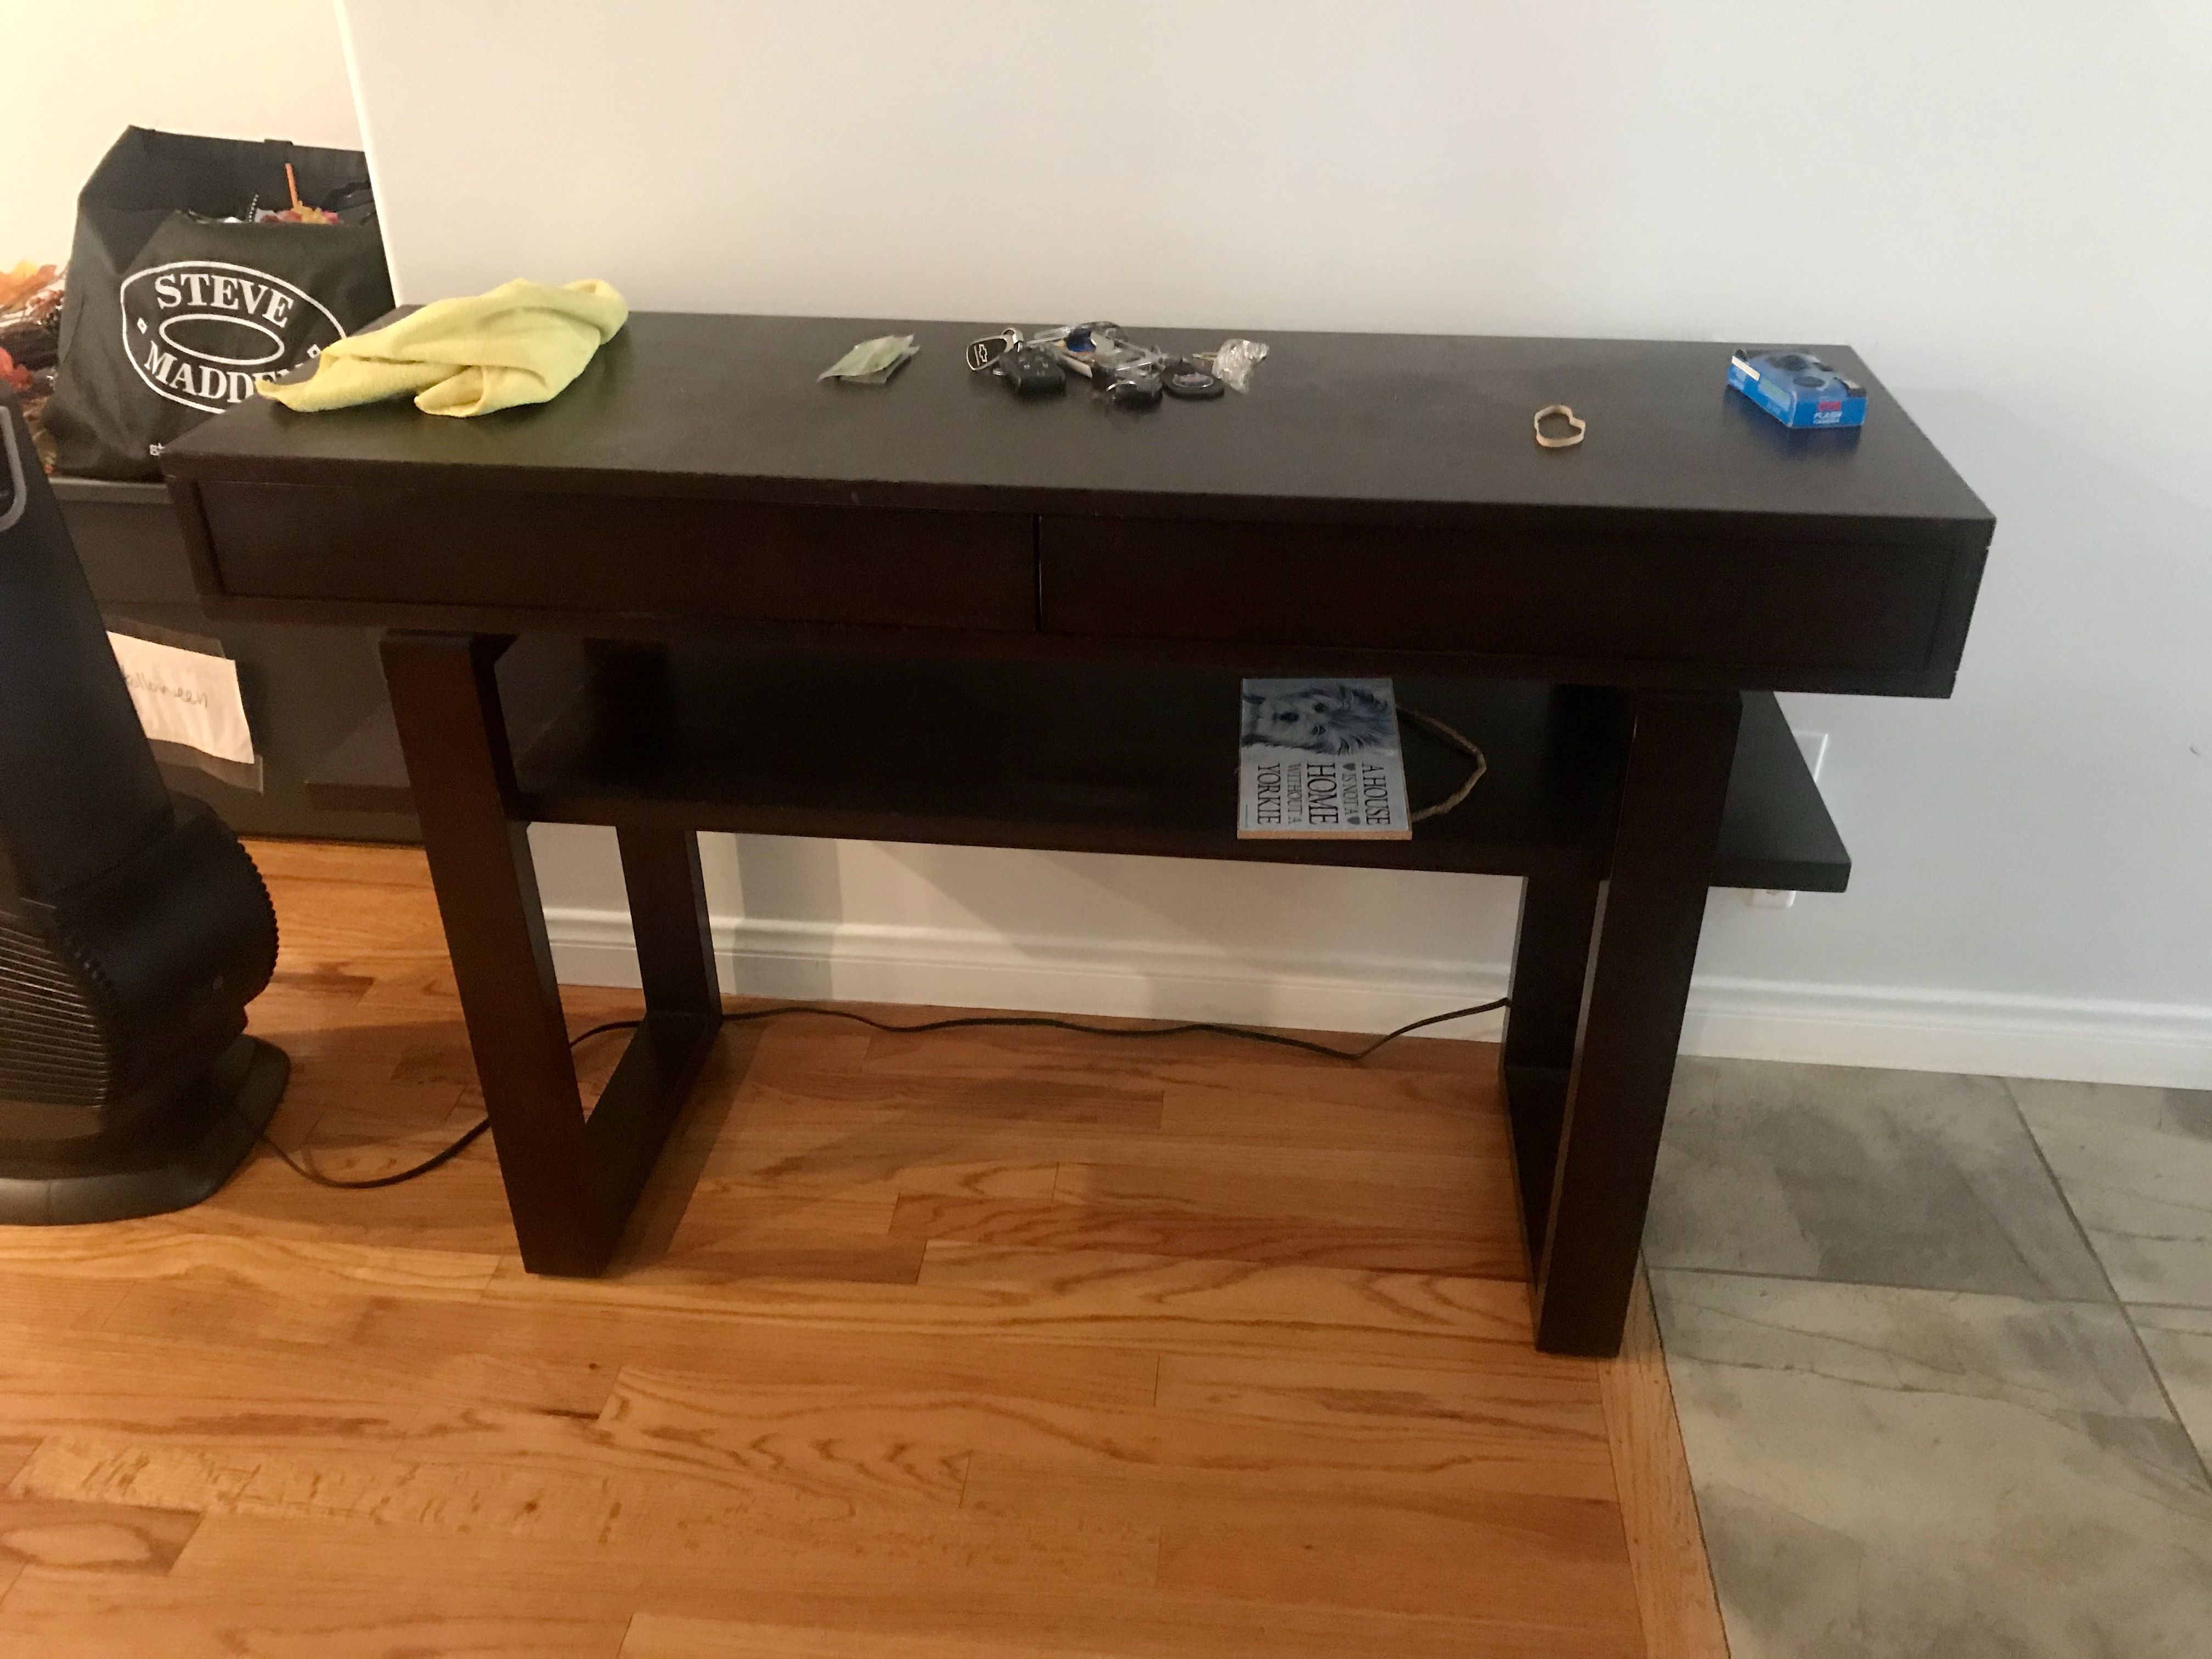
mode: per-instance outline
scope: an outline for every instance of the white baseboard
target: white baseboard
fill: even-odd
[[[724,989],[752,995],[1024,1009],[1079,1014],[1201,1018],[1328,1030],[1374,1031],[1505,994],[1506,967],[1388,957],[1228,954],[1197,946],[874,924],[717,918],[714,931]],[[2212,1087],[2212,1007],[1702,977],[1694,984],[1683,1050],[1706,1055],[2197,1088]],[[638,981],[627,914],[617,911],[556,908],[547,916],[557,972],[567,982],[634,986]],[[1437,1030],[1436,1036],[1494,1038],[1499,1022],[1492,1015]]]
[[[1711,1055],[2197,1089],[2212,1087],[2212,1008],[2091,999],[2073,1000],[2003,994],[1711,978],[1696,981],[1684,1041],[1685,1052]]]

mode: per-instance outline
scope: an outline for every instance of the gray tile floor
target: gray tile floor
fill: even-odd
[[[2212,1094],[1744,1061],[1685,1060],[1680,1068],[1645,1243],[1693,1480],[1735,1659],[2164,1659],[2212,1650]]]

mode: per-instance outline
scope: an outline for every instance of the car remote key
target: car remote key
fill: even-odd
[[[1046,348],[1024,344],[1007,351],[997,361],[996,370],[1019,396],[1027,397],[1065,392],[1066,374],[1061,365]]]
[[[1018,330],[1010,327],[997,334],[972,342],[965,348],[964,359],[971,371],[982,372],[993,368],[1002,356],[1023,343],[1023,337]]]

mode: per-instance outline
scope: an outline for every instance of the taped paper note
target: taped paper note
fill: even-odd
[[[146,734],[151,739],[180,744],[222,760],[252,765],[255,755],[240,694],[235,663],[228,658],[195,652],[112,632],[107,635]]]

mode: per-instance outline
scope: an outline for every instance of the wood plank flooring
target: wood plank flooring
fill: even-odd
[[[805,1016],[730,1030],[611,1275],[592,1282],[533,1279],[518,1267],[489,1144],[415,1184],[360,1194],[318,1189],[262,1154],[213,1201],[184,1215],[106,1227],[0,1231],[0,1653],[37,1659],[1717,1659],[1723,1650],[1649,1313],[1622,1361],[1599,1364],[1533,1352],[1491,1048],[1411,1040],[1357,1067],[1211,1037],[1144,1046],[1038,1030],[891,1036]],[[421,1158],[474,1121],[477,1097],[434,903],[412,850],[257,843],[284,931],[281,972],[252,1018],[295,1062],[275,1136],[333,1174],[381,1174]],[[635,1011],[629,993],[574,989],[574,1028]],[[621,1045],[604,1038],[583,1051],[587,1085],[601,1081]]]

